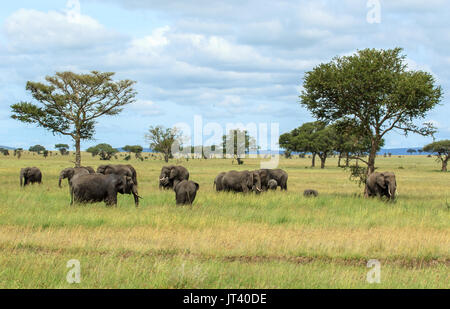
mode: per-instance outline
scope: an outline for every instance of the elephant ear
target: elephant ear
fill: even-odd
[[[376,180],[377,184],[384,189],[386,188],[385,179],[385,178],[384,174],[380,173],[381,174],[377,175]]]
[[[177,177],[178,173],[178,171],[176,167],[172,167],[170,170],[170,173],[169,178],[172,179],[176,177]]]
[[[200,190],[199,189],[199,184],[195,182],[194,183],[196,187],[196,191]]]

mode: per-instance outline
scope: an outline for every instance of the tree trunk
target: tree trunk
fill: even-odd
[[[378,146],[378,141],[376,141],[376,138],[372,140],[370,153],[368,159],[368,164],[367,175],[368,175],[372,174],[375,170],[375,162],[376,154]]]
[[[340,151],[338,158],[338,167],[341,167],[341,160],[342,154]]]
[[[313,153],[312,156],[312,163],[311,167],[315,167],[315,161],[316,153]]]
[[[80,142],[80,138],[78,137],[76,138],[75,139],[75,146],[76,150],[75,161],[75,167],[80,167],[81,165],[81,157]]]
[[[326,157],[327,159],[326,155],[322,155],[324,156],[319,156],[321,161],[321,169],[324,169],[325,165]]]
[[[448,156],[445,160],[442,160],[442,167],[441,171],[446,172],[447,170],[447,165],[449,158]]]
[[[349,167],[349,159],[350,161],[349,157],[349,153],[347,151],[346,156],[346,167]]]
[[[169,153],[164,153],[164,159],[166,163],[169,161]]]

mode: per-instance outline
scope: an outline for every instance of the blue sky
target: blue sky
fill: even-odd
[[[38,81],[58,71],[70,70],[80,72],[95,70],[117,72],[116,77],[136,80],[137,101],[118,116],[99,119],[94,141],[83,141],[82,149],[103,141],[117,147],[132,144],[146,145],[144,135],[150,125],[162,125],[169,127],[180,122],[193,123],[194,115],[201,115],[204,123],[218,121],[224,128],[226,123],[280,123],[280,133],[288,131],[312,119],[308,111],[301,107],[298,99],[304,73],[320,63],[330,61],[335,55],[347,55],[364,48],[403,48],[410,68],[424,70],[433,74],[444,91],[442,104],[430,113],[424,121],[432,121],[438,128],[437,139],[450,139],[450,105],[446,95],[450,85],[450,4],[443,0],[412,0],[380,1],[380,23],[368,23],[366,19],[371,1],[361,0],[327,1],[236,1],[175,0],[169,1],[109,0],[64,1],[10,1],[3,3],[0,13],[0,145],[27,148],[31,145],[41,144],[50,149],[58,142],[73,144],[67,137],[54,136],[46,130],[10,119],[10,104],[31,99],[25,88],[26,80]],[[386,137],[386,148],[422,146],[432,139],[410,134],[407,139],[395,131]]]

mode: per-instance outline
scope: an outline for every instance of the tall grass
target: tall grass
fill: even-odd
[[[100,203],[70,207],[67,182],[62,189],[57,187],[59,170],[72,165],[72,156],[43,157],[25,153],[21,159],[0,157],[0,287],[68,287],[65,277],[67,260],[75,258],[80,260],[82,267],[82,283],[74,287],[193,288],[294,288],[305,287],[374,288],[365,279],[367,260],[375,258],[382,262],[382,284],[375,287],[448,287],[448,268],[450,261],[450,174],[440,172],[434,159],[423,156],[410,156],[377,159],[378,169],[396,172],[399,196],[395,203],[387,203],[378,199],[361,198],[363,188],[348,180],[348,172],[336,167],[337,159],[329,159],[325,169],[310,168],[310,158],[281,159],[280,166],[289,173],[288,192],[275,191],[257,195],[250,194],[216,193],[212,182],[219,172],[228,170],[258,169],[260,160],[246,158],[244,166],[232,165],[229,159],[175,161],[169,164],[182,164],[188,168],[192,179],[201,185],[193,207],[176,207],[174,192],[158,190],[158,175],[164,162],[157,160],[131,161],[138,173],[140,195],[144,197],[138,209],[134,207],[132,196],[119,195],[117,209]],[[19,188],[19,169],[26,166],[38,166],[43,172],[43,184]],[[105,163],[83,153],[83,165],[97,166]],[[319,198],[304,198],[301,192],[308,188],[319,190]],[[127,162],[113,159],[112,164]]]

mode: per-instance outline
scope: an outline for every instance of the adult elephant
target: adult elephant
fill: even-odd
[[[182,181],[185,180],[189,180],[189,173],[187,169],[185,167],[181,166],[169,165],[171,166],[163,166],[159,177],[159,188],[162,189],[170,189],[174,188],[177,183]]]
[[[105,175],[114,174],[122,176],[127,176],[132,178],[134,184],[137,186],[138,184],[136,171],[133,166],[129,164],[127,165],[117,164],[119,165],[115,165],[109,164],[111,165],[100,165],[97,169],[97,173],[103,174]]]
[[[29,184],[39,183],[40,185],[42,182],[42,174],[39,168],[35,167],[25,167],[27,168],[22,168],[20,172],[20,187],[25,186]]]
[[[226,173],[222,178],[222,182],[223,190],[225,191],[242,192],[246,193],[250,191],[261,192],[261,182],[259,174],[257,171],[247,171],[249,170],[241,171],[234,171],[234,170]]]
[[[76,175],[72,178],[71,193],[71,206],[74,202],[79,203],[91,203],[104,201],[108,206],[117,205],[117,193],[126,194],[133,194],[135,202],[135,206],[138,207],[139,203],[139,197],[136,184],[135,184],[130,176],[111,174],[104,175],[104,174],[95,173],[93,174],[80,174]]]
[[[394,199],[396,194],[396,186],[397,188],[395,174],[391,172],[385,172],[381,173],[379,172],[375,172],[368,176],[366,181],[365,192],[365,197],[369,197],[380,196],[380,197],[385,196],[389,199]]]
[[[280,186],[281,190],[287,190],[287,184],[288,176],[287,172],[281,169],[261,169],[257,171],[259,173],[261,180],[261,185],[263,190],[266,191],[269,187],[269,181],[273,179],[277,182],[277,186]]]
[[[217,192],[222,191],[223,191],[222,179],[226,172],[221,172],[221,173],[217,175],[214,181],[214,185],[213,185],[216,189]]]
[[[187,180],[183,180],[179,182],[174,186],[174,190],[176,195],[176,204],[179,205],[192,204],[196,196],[196,194],[199,188],[199,184],[195,182]]]
[[[60,173],[58,186],[61,188],[62,187],[61,184],[62,180],[66,178],[68,179],[69,187],[71,184],[71,180],[75,175],[82,174],[86,174],[95,173],[94,169],[91,167],[78,167],[80,168],[74,167],[76,168],[69,168],[63,169]]]

